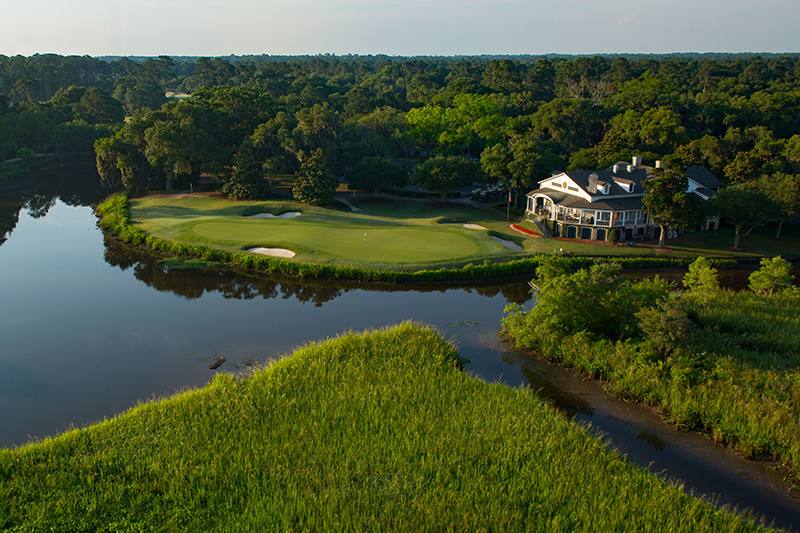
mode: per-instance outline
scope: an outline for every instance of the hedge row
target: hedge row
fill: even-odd
[[[549,255],[545,254],[504,262],[493,263],[487,260],[482,264],[476,265],[471,263],[459,268],[446,268],[411,271],[378,270],[358,267],[338,266],[296,262],[244,252],[229,252],[206,246],[166,240],[151,236],[130,224],[128,198],[123,194],[114,194],[97,207],[101,227],[113,232],[118,238],[132,245],[143,246],[155,252],[163,254],[223,263],[235,268],[298,278],[326,279],[389,283],[424,283],[489,280],[498,278],[532,276],[539,264]],[[570,256],[565,258],[570,267],[575,270],[587,267],[597,261],[609,261],[617,263],[628,269],[663,268],[687,268],[694,258],[682,257],[620,257]],[[709,260],[717,268],[735,268],[737,262],[732,259]]]

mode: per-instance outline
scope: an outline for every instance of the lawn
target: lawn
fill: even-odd
[[[582,256],[721,257],[775,256],[800,257],[800,232],[796,226],[786,225],[781,240],[774,239],[775,226],[769,225],[755,230],[741,241],[742,250],[730,250],[734,230],[725,228],[716,231],[689,233],[667,241],[665,250],[658,250],[656,242],[639,243],[632,247],[589,241],[538,238],[507,228],[505,214],[460,203],[363,196],[345,198],[358,210],[350,212],[314,207],[286,200],[258,202],[234,202],[215,195],[193,195],[151,196],[130,201],[131,220],[137,228],[162,239],[209,246],[230,252],[239,252],[253,247],[284,248],[297,253],[290,261],[388,270],[454,267],[486,261],[503,261],[556,251]],[[259,213],[281,214],[292,211],[302,213],[294,218],[248,218]],[[523,249],[513,250],[496,241],[494,235]],[[466,223],[479,225],[487,229],[472,229],[461,226]]]
[[[296,252],[295,261],[370,266],[449,266],[488,259],[499,260],[521,257],[535,251],[535,240],[520,235],[506,227],[504,217],[490,212],[459,204],[440,206],[419,201],[355,202],[361,210],[349,213],[300,204],[289,201],[237,202],[211,196],[196,195],[187,197],[149,197],[130,201],[131,220],[136,226],[150,234],[165,239],[212,246],[228,251],[239,251],[257,246],[289,249]],[[300,212],[299,216],[291,218],[252,218],[254,214],[265,213],[279,215],[287,212]],[[514,251],[492,239],[493,234],[522,247],[524,251]],[[463,228],[462,223],[477,224],[487,229]]]
[[[433,331],[409,323],[392,329],[342,337],[306,347],[243,380],[222,373],[208,387],[134,408],[119,417],[36,444],[0,452],[0,531],[682,531],[756,531],[756,526],[741,517],[718,510],[622,459],[586,430],[571,423],[529,391],[479,381],[458,370],[458,352]]]

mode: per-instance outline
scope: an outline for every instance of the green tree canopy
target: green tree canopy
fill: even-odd
[[[733,249],[739,249],[740,237],[749,235],[752,230],[761,225],[773,215],[778,209],[774,202],[763,192],[757,189],[742,185],[737,185],[724,188],[715,195],[712,201],[712,209],[719,214],[724,221],[734,226],[735,234]]]
[[[358,189],[370,190],[377,196],[381,190],[393,187],[403,187],[408,179],[408,172],[402,167],[383,157],[369,157],[363,159],[356,164],[348,174],[348,178],[351,188]]]
[[[262,199],[268,194],[268,187],[263,175],[262,167],[255,160],[252,142],[247,138],[240,148],[234,158],[234,166],[232,174],[223,185],[222,192],[230,198],[237,200],[257,200]]]
[[[776,234],[776,238],[780,238],[782,228],[785,222],[788,220],[800,217],[800,174],[791,174],[780,172],[774,174],[762,176],[757,182],[758,188],[765,192],[780,209],[775,215],[778,221],[778,225]]]
[[[338,181],[331,173],[327,164],[322,150],[318,148],[302,161],[298,178],[292,189],[295,200],[312,205],[327,205],[334,200]]]
[[[684,174],[671,170],[665,170],[662,174],[648,180],[644,184],[646,193],[642,200],[645,209],[653,220],[660,226],[659,248],[663,248],[667,229],[687,228],[695,225],[702,216],[702,211],[699,206],[697,197],[686,192],[688,185],[688,179]]]
[[[447,192],[452,189],[462,188],[471,186],[480,176],[480,167],[478,163],[455,156],[436,156],[417,164],[414,168],[411,178],[411,182],[423,189],[436,191],[440,192],[442,203],[445,202]]]

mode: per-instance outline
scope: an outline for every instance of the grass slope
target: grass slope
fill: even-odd
[[[117,418],[34,445],[0,452],[0,529],[7,531],[299,531],[303,530],[404,531],[449,530],[486,531],[749,531],[755,529],[749,522],[711,507],[624,461],[587,432],[564,419],[529,392],[474,380],[457,369],[458,353],[437,334],[421,326],[406,324],[394,328],[362,335],[351,334],[307,347],[243,380],[220,374],[208,387],[135,408]]]

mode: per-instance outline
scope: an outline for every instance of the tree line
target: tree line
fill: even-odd
[[[301,172],[305,163],[313,175],[359,180],[358,164],[366,158],[399,159],[439,156],[439,165],[454,167],[454,157],[480,166],[468,169],[489,179],[504,181],[520,195],[556,169],[601,168],[639,154],[647,164],[670,157],[677,167],[703,164],[730,186],[795,177],[800,169],[800,69],[797,55],[556,56],[417,58],[374,56],[344,56],[189,58],[98,58],[46,56],[0,58],[0,155],[9,158],[25,147],[36,152],[89,151],[97,140],[98,167],[106,182],[136,190],[209,175],[240,197],[264,194],[259,176]],[[399,173],[390,167],[378,189],[395,184]],[[192,93],[191,99],[167,99],[166,91]]]

